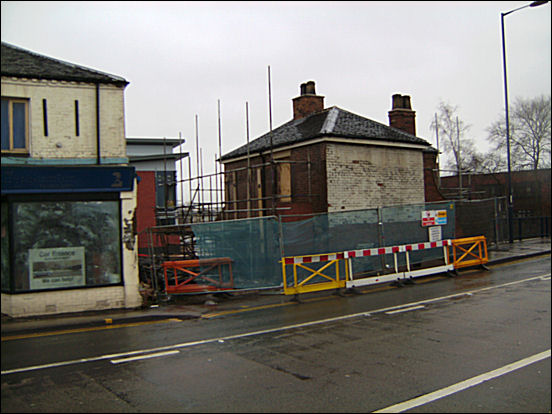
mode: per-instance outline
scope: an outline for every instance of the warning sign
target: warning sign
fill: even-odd
[[[422,211],[421,215],[422,221],[422,227],[441,225],[447,225],[447,210],[425,210],[427,211]]]
[[[442,234],[441,227],[439,226],[428,227],[429,241],[431,242],[438,241],[442,240]]]

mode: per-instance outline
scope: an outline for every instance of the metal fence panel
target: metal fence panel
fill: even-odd
[[[196,250],[199,259],[219,257],[228,257],[232,259],[234,287],[239,289],[269,287],[273,287],[282,285],[281,268],[279,264],[281,257],[279,234],[279,221],[274,217],[260,218],[203,223],[191,225],[195,236]]]

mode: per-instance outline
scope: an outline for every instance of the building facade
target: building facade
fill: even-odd
[[[138,248],[139,254],[150,255],[149,248],[162,246],[159,240],[149,240],[147,229],[156,226],[172,225],[177,224],[177,168],[176,161],[188,157],[189,153],[180,151],[174,153],[174,148],[183,144],[184,140],[172,138],[127,138],[127,153],[130,165],[135,167],[138,179],[137,188],[136,228],[138,235]],[[178,239],[172,242],[178,244]]]
[[[1,269],[2,313],[15,317],[120,308],[134,308],[140,306],[142,301],[138,288],[138,272],[135,227],[136,190],[134,168],[129,166],[125,148],[124,91],[128,82],[123,78],[55,59],[2,42],[1,58],[2,136],[1,179],[2,265]]]
[[[415,113],[411,108],[410,96],[396,95],[392,97],[392,108],[389,112],[389,126],[352,113],[337,107],[324,108],[324,97],[316,95],[314,82],[310,81],[301,85],[299,96],[293,99],[293,119],[280,127],[225,155],[220,159],[224,165],[225,181],[226,218],[238,218],[268,215],[296,215],[371,208],[393,205],[423,203],[425,199],[426,185],[425,168],[431,168],[436,152],[428,142],[416,136]]]

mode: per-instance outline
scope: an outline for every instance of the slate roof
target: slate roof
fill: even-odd
[[[431,144],[420,138],[403,131],[355,114],[334,106],[300,119],[290,121],[272,131],[272,137],[273,149],[298,143],[317,138],[328,137],[363,139],[394,143],[416,144],[426,146],[430,149]],[[249,154],[257,153],[270,149],[270,131],[249,143]],[[220,157],[223,161],[247,155],[247,144]]]
[[[49,57],[3,42],[1,44],[1,75],[18,77],[57,80],[113,84],[125,87],[129,82],[123,78],[118,76],[105,73],[78,65]]]

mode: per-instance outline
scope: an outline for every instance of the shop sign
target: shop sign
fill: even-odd
[[[28,257],[29,268],[30,286],[31,290],[85,286],[85,247],[80,247],[54,248],[29,249],[29,259]]]

